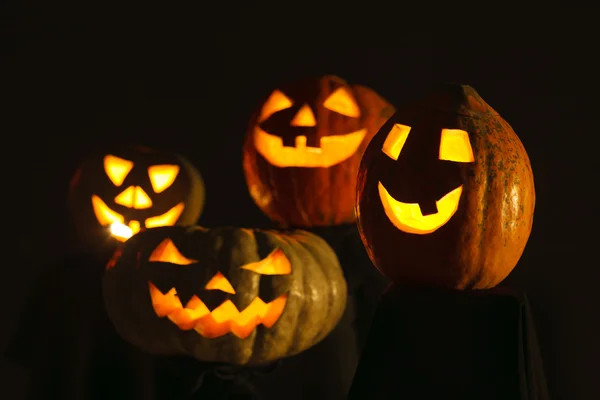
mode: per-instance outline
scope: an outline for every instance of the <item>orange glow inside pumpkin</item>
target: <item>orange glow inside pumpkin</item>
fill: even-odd
[[[360,109],[357,104],[353,97],[347,89],[343,87],[340,87],[333,92],[325,101],[322,106],[329,110],[349,117],[356,118],[360,118]]]
[[[140,209],[146,209],[152,206],[152,201],[144,190],[139,186],[130,186],[114,198],[114,202],[117,204],[122,205],[129,208]]]
[[[115,222],[110,225],[110,232],[113,237],[118,240],[122,242],[126,241],[141,230],[141,227],[139,221],[131,220],[127,226],[119,222]]]
[[[436,202],[438,212],[434,214],[424,216],[421,211],[419,204],[415,203],[405,203],[397,201],[390,195],[381,182],[378,182],[378,188],[380,197],[384,210],[390,221],[397,228],[407,233],[418,234],[428,234],[433,232],[447,223],[457,210],[462,191],[462,185],[448,193]]]
[[[314,114],[309,105],[305,104],[298,111],[290,123],[291,126],[300,127],[312,127],[316,126],[316,120]]]
[[[236,293],[234,289],[228,280],[218,271],[217,274],[206,284],[205,289],[208,290],[219,290],[227,293],[234,294]]]
[[[179,265],[188,265],[198,263],[198,260],[189,259],[181,254],[173,242],[169,239],[165,239],[154,249],[150,256],[148,260],[150,262],[165,262],[174,264]]]
[[[303,135],[295,136],[295,147],[283,146],[283,138],[268,133],[256,126],[253,137],[255,148],[271,165],[282,168],[287,167],[328,168],[347,159],[357,151],[368,130],[363,129],[346,134],[321,137],[319,147],[312,147],[306,146],[307,138]],[[341,87],[330,94],[324,102],[323,107],[331,111],[350,117],[356,118],[360,117],[360,108],[347,88]],[[275,90],[265,103],[261,111],[258,123],[262,122],[277,112],[292,107],[293,102],[279,90]],[[315,115],[308,104],[304,104],[298,111],[290,123],[291,126],[300,127],[313,127],[317,125]]]
[[[178,204],[163,214],[157,216],[151,217],[145,220],[145,227],[150,228],[164,226],[171,226],[175,224],[181,215],[185,207],[184,203],[178,203]]]
[[[388,157],[394,160],[397,160],[399,156],[408,137],[408,135],[411,129],[409,126],[398,124],[394,124],[385,141],[383,145],[382,150]]]
[[[422,235],[432,233],[447,223],[457,211],[463,188],[463,184],[454,189],[436,201],[437,213],[424,216],[418,203],[403,203],[393,198],[381,182],[378,182],[378,189],[381,202],[387,217],[394,226],[403,232]],[[475,160],[467,131],[456,129],[442,129],[441,134],[439,153],[439,160],[468,163]],[[382,152],[392,159],[397,160],[407,140],[411,127],[400,124],[394,124],[382,146]]]
[[[195,330],[205,338],[215,338],[230,333],[242,339],[248,337],[260,323],[269,329],[274,325],[283,313],[287,300],[287,293],[268,303],[257,297],[243,310],[239,310],[231,300],[226,300],[211,312],[201,299],[194,295],[185,306],[181,304],[176,288],[172,288],[166,293],[162,293],[152,282],[148,282],[150,295],[154,310],[158,317],[166,317],[182,330]],[[266,275],[282,275],[291,273],[291,262],[280,249],[276,249],[263,260],[245,265],[240,268]],[[198,262],[182,255],[170,239],[165,239],[156,248],[149,257],[150,262],[167,262],[183,266]],[[221,272],[217,272],[204,287],[208,290],[219,290],[232,294],[236,293],[232,285]]]
[[[172,185],[176,178],[180,170],[180,167],[176,165],[157,165],[155,166],[148,167],[148,174],[153,189],[155,193],[161,193]]]
[[[133,220],[129,221],[128,225],[124,224],[125,217],[111,209],[96,195],[91,196],[93,211],[98,221],[101,226],[110,226],[111,235],[118,240],[124,242],[132,236],[140,231],[141,225],[139,221]],[[155,227],[175,225],[184,209],[184,203],[179,203],[165,213],[157,216],[151,217],[145,220],[145,227],[150,228]]]
[[[94,213],[99,223],[103,226],[107,226],[113,223],[118,222],[123,224],[124,220],[124,217],[118,213],[112,210],[96,195],[92,195],[92,205]]]
[[[122,185],[122,184],[134,165],[133,161],[126,160],[112,155],[108,155],[104,157],[104,169],[106,174],[114,185],[118,187]]]
[[[307,138],[303,135],[296,136],[295,141],[295,147],[291,147],[283,146],[283,141],[281,137],[269,134],[258,127],[256,127],[254,135],[254,143],[257,150],[270,164],[279,167],[307,167],[314,168],[318,167],[327,168],[337,164],[345,160],[354,154],[358,149],[366,134],[366,129],[362,129],[348,134],[342,135],[325,136],[320,139],[320,147],[310,147],[306,146]]]
[[[275,90],[270,96],[262,108],[258,122],[262,122],[275,113],[292,107],[293,102],[279,90]]]
[[[100,225],[104,227],[110,226],[110,235],[123,243],[141,230],[141,221],[132,220],[125,225],[125,216],[113,210],[97,195],[92,195],[91,199],[93,211]],[[180,171],[180,167],[176,165],[164,165],[148,166],[148,174],[154,193],[161,193],[172,185]],[[129,208],[141,210],[153,207],[153,202],[141,186],[129,186],[114,198],[114,203]],[[134,162],[109,154],[104,157],[104,171],[112,183],[117,187],[121,186],[134,166]],[[175,225],[184,210],[185,205],[182,201],[163,214],[147,218],[144,222],[144,226],[149,228]]]
[[[442,132],[439,151],[439,159],[442,160],[465,163],[474,162],[474,156],[467,131],[456,129],[442,129]]]

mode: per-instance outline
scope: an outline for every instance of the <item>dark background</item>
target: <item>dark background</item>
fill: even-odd
[[[6,189],[10,222],[20,222],[4,232],[12,239],[4,244],[6,255],[18,239],[18,258],[4,262],[6,284],[0,294],[5,313],[0,346],[10,338],[32,281],[44,264],[65,254],[70,226],[66,206],[67,183],[79,160],[96,145],[108,141],[140,141],[148,145],[174,148],[189,157],[203,174],[207,189],[207,201],[200,225],[262,225],[267,223],[247,193],[241,168],[241,146],[248,118],[260,99],[280,82],[309,74],[334,73],[351,82],[370,86],[395,105],[414,98],[439,81],[456,81],[469,84],[511,124],[529,152],[535,176],[537,200],[533,231],[525,253],[508,281],[526,290],[532,304],[552,398],[564,400],[592,400],[600,398],[600,267],[597,256],[598,236],[598,97],[597,12],[593,9],[561,9],[550,6],[525,16],[518,10],[501,10],[481,2],[477,13],[437,11],[419,15],[403,9],[400,3],[357,2],[353,5],[245,2],[244,8],[233,3],[207,4],[196,10],[155,9],[147,5],[134,9],[83,9],[81,5],[50,2],[45,6],[24,6],[4,14],[1,54],[4,67],[2,96],[7,100],[2,112],[5,180],[14,175],[13,190]],[[0,375],[0,391],[22,392],[27,382],[24,372],[0,360],[7,372]]]

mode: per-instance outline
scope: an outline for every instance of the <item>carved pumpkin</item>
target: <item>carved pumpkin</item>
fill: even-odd
[[[357,85],[350,85],[334,75],[292,83],[274,90],[251,119],[243,153],[243,165],[247,184],[252,198],[262,211],[271,219],[284,226],[304,227],[337,225],[355,221],[354,209],[354,199],[357,171],[363,152],[371,138],[393,112],[393,107],[369,88]]]
[[[533,174],[528,156],[521,142],[509,124],[469,86],[447,84],[440,87],[423,100],[403,107],[382,127],[367,148],[358,174],[357,203],[358,223],[362,239],[371,259],[379,270],[397,283],[440,286],[459,289],[471,288],[480,289],[493,287],[502,281],[515,266],[523,252],[532,227],[535,199]]]
[[[80,235],[88,238],[91,242],[110,237],[122,242],[126,240],[141,229],[179,224],[183,225],[195,223],[199,217],[203,208],[205,195],[203,182],[199,172],[183,156],[141,147],[123,147],[95,154],[88,158],[76,172],[71,182],[70,191],[70,206]]]
[[[104,280],[105,308],[121,336],[148,352],[163,354],[185,354],[201,360],[239,364],[261,364],[298,353],[318,343],[336,326],[344,311],[346,303],[346,284],[336,255],[323,239],[304,231],[277,232],[232,228],[207,229],[199,227],[167,227],[147,230],[130,239],[109,263]]]

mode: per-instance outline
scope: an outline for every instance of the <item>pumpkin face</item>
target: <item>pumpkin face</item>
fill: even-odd
[[[280,233],[233,228],[208,229],[197,227],[171,227],[150,229],[137,235],[127,242],[108,265],[104,281],[104,293],[107,310],[116,327],[123,337],[146,351],[165,354],[185,354],[201,360],[241,364],[259,364],[301,352],[323,339],[336,325],[345,309],[346,299],[346,284],[335,253],[321,238],[303,231]]]
[[[274,90],[252,118],[244,147],[244,171],[251,196],[259,207],[273,220],[285,226],[298,226],[305,227],[335,225],[354,221],[353,198],[355,190],[355,178],[362,154],[372,136],[393,112],[393,108],[370,89],[356,85],[351,86],[339,78],[332,76],[326,76],[316,79],[310,79],[283,86]]]
[[[440,87],[424,100],[401,108],[379,131],[366,150],[359,172],[357,192],[358,223],[363,241],[374,264],[387,276],[399,283],[442,286],[453,288],[490,288],[502,281],[515,266],[523,251],[531,230],[535,200],[533,176],[528,155],[513,129],[469,86],[450,84]]]
[[[204,203],[204,185],[199,173],[188,161],[181,156],[140,147],[128,147],[100,153],[88,158],[77,172],[71,182],[70,195],[70,204],[79,232],[85,237],[96,239],[102,236],[111,237],[119,241],[124,241],[144,228],[195,223],[201,213]]]

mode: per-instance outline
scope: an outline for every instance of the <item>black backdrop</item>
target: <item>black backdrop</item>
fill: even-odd
[[[65,199],[68,181],[80,157],[102,141],[129,140],[176,149],[190,158],[202,172],[207,188],[207,203],[200,225],[263,225],[267,223],[247,194],[241,169],[241,145],[247,121],[258,100],[279,82],[308,74],[334,73],[351,82],[369,85],[396,105],[421,94],[433,83],[450,80],[470,84],[512,125],[528,149],[536,178],[537,201],[533,232],[520,264],[508,279],[528,292],[535,316],[551,393],[554,399],[589,400],[600,398],[600,317],[599,264],[596,256],[598,216],[598,157],[597,142],[598,70],[593,9],[541,9],[525,18],[510,10],[480,9],[479,15],[438,13],[446,17],[427,20],[393,3],[336,6],[245,2],[245,6],[211,4],[195,10],[151,9],[147,5],[136,9],[82,9],[80,5],[50,5],[17,9],[5,15],[4,30],[7,45],[0,48],[6,68],[3,92],[8,102],[3,112],[5,163],[11,172],[22,168],[29,175],[17,178],[14,192],[5,192],[9,202],[19,202],[23,216],[17,236],[12,228],[6,234],[18,239],[20,261],[5,262],[7,284],[0,295],[6,311],[1,345],[9,339],[33,277],[46,262],[65,254],[70,230]],[[26,384],[25,373],[1,361],[8,372],[1,375],[0,389],[21,392]]]

